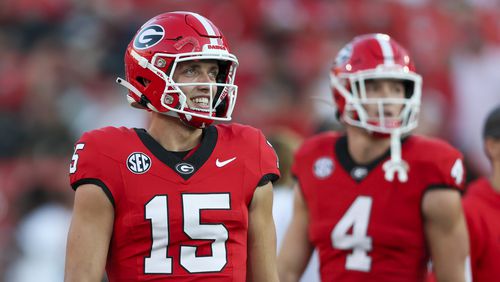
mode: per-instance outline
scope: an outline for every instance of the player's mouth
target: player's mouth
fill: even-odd
[[[190,99],[192,107],[197,108],[195,109],[210,110],[210,97],[208,96],[197,96]]]
[[[396,113],[389,111],[384,111],[384,119],[383,126],[384,126],[388,128],[393,128],[398,127],[401,125],[401,121],[399,117],[398,117]]]

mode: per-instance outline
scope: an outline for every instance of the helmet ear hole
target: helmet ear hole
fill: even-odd
[[[143,77],[137,77],[136,80],[138,82],[143,86],[146,87],[151,83],[151,81]]]

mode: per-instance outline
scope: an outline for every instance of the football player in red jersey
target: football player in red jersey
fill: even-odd
[[[68,239],[65,281],[100,281],[105,268],[110,281],[278,281],[275,247],[275,231],[272,215],[272,182],[279,177],[276,155],[260,130],[238,124],[222,125],[210,125],[215,121],[229,121],[234,107],[237,93],[234,81],[238,60],[229,52],[225,38],[213,23],[198,14],[187,12],[171,12],[156,16],[142,26],[128,46],[125,56],[126,79],[116,80],[128,89],[128,100],[132,106],[151,111],[151,122],[148,129],[106,127],[85,133],[76,144],[70,167],[70,182],[76,191],[73,217]]]
[[[338,113],[346,127],[346,133],[323,133],[306,141],[296,153],[292,170],[297,180],[293,217],[278,258],[278,267],[281,281],[298,281],[314,247],[319,251],[322,281],[385,281],[424,281],[428,262],[431,257],[439,281],[463,281],[465,262],[468,251],[468,237],[460,200],[464,177],[461,153],[443,141],[409,134],[416,127],[421,97],[421,78],[415,71],[412,61],[404,48],[387,34],[369,34],[356,37],[339,52],[331,72],[331,82]]]
[[[482,178],[470,184],[465,195],[463,202],[470,238],[470,246],[471,268],[473,281],[497,281],[500,277],[500,198],[500,107],[498,107],[490,113],[486,121],[483,131],[484,145],[486,153],[491,162],[492,168],[492,173],[490,179]]]

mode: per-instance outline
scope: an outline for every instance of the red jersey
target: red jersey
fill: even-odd
[[[233,124],[212,126],[205,129],[201,143],[195,151],[183,158],[172,152],[167,151],[143,129],[114,128],[110,127],[85,133],[76,144],[70,171],[70,181],[74,189],[83,184],[92,183],[102,188],[114,206],[114,224],[106,268],[109,281],[244,281],[246,277],[248,210],[255,188],[279,177],[276,154],[261,132],[251,127]]]
[[[402,157],[409,164],[408,179],[407,183],[385,181],[382,164],[390,158],[390,151],[368,165],[357,164],[348,153],[346,136],[341,136],[335,133],[324,133],[305,142],[296,154],[292,170],[301,187],[302,193],[309,210],[309,239],[319,252],[321,277],[323,281],[385,281],[424,281],[429,257],[426,246],[422,213],[422,199],[427,190],[438,188],[449,188],[461,190],[464,177],[461,153],[444,142],[419,136],[411,136],[402,141]]]
[[[487,179],[483,178],[471,183],[463,200],[463,204],[469,232],[471,253],[470,252],[473,281],[498,281],[500,277],[500,193],[494,191],[490,183]]]

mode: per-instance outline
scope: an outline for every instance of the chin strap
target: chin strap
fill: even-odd
[[[401,134],[400,129],[395,129],[391,134],[391,159],[387,161],[383,164],[383,168],[385,172],[385,179],[390,182],[392,182],[396,173],[398,174],[398,180],[403,183],[408,181],[408,173],[409,167],[408,163],[401,159]]]
[[[127,81],[126,80],[119,77],[116,80],[116,82],[129,90],[135,95],[136,95],[140,100],[143,95],[139,90]],[[127,101],[128,101],[130,105],[133,105],[135,103],[137,103],[134,98],[131,97],[129,93],[127,96]],[[149,103],[147,103],[146,106],[151,110],[157,112],[159,112],[154,106]],[[142,105],[138,107],[143,107]]]

